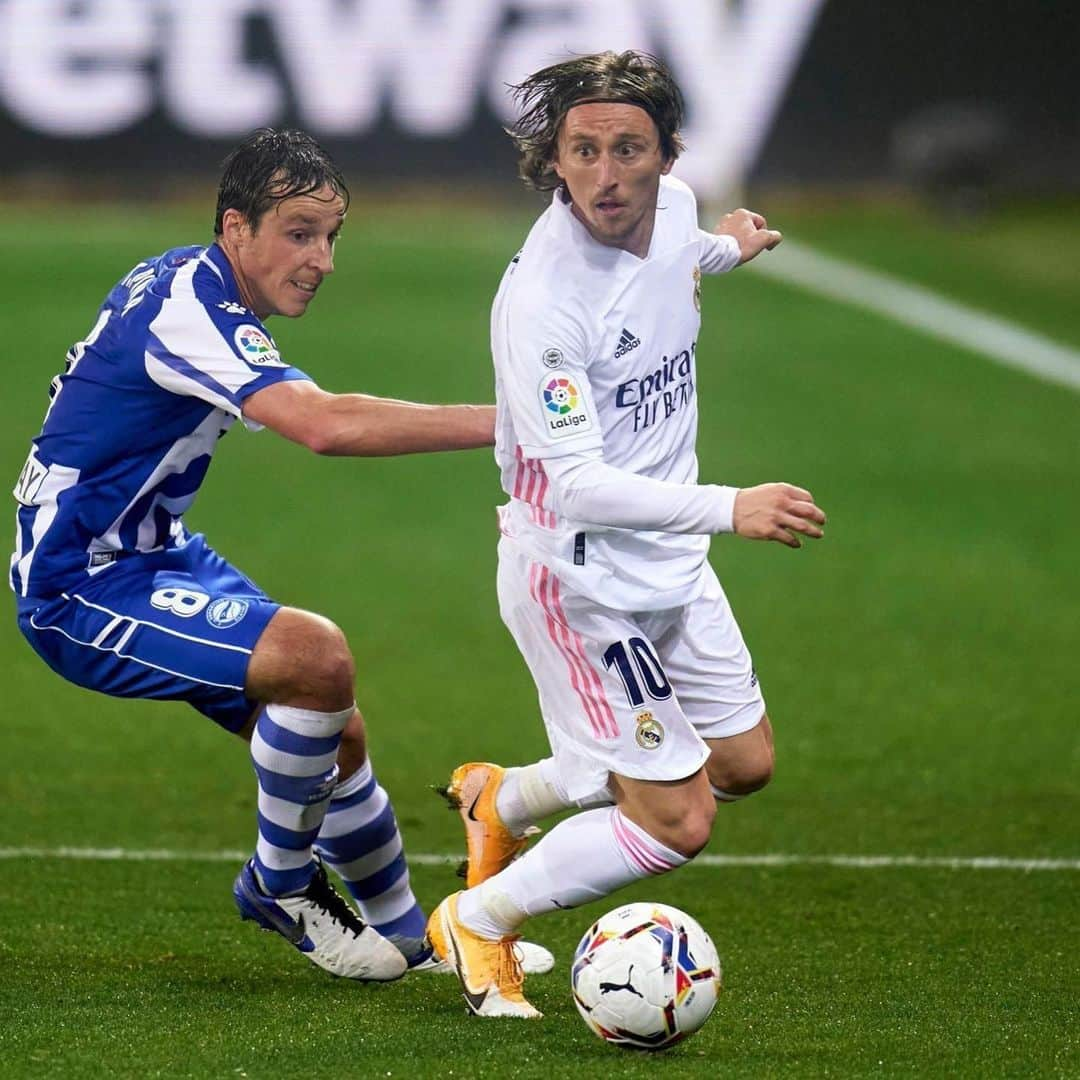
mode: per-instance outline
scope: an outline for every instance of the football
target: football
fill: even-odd
[[[672,906],[640,901],[614,909],[592,924],[581,940],[574,954],[571,979],[575,1003],[586,1024],[599,1038],[622,1047],[649,1050],[665,1049],[701,1028],[713,1010],[721,985],[721,964],[713,941],[693,918]]]

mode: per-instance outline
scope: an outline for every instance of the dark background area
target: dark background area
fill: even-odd
[[[854,0],[826,0],[749,180],[754,185],[970,184],[1004,190],[1042,194],[1080,190],[1080,120],[1078,116],[1076,50],[1080,40],[1080,6],[1046,2],[988,2],[871,4]],[[151,185],[167,185],[174,177],[212,172],[236,139],[201,140],[177,129],[159,105],[155,113],[119,134],[89,139],[55,139],[27,129],[0,106],[0,178],[95,180],[132,172]],[[448,181],[503,177],[513,170],[513,152],[494,117],[479,104],[470,127],[461,137],[420,139],[400,133],[388,119],[361,137],[321,139],[351,176],[380,182],[435,175]],[[247,24],[247,55],[284,73],[267,18],[255,16]],[[296,123],[295,113],[287,110],[277,123]]]

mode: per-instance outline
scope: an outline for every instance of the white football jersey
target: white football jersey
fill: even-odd
[[[731,269],[738,261],[737,244],[698,229],[695,197],[685,183],[662,176],[652,242],[645,258],[595,242],[558,191],[505,273],[493,306],[491,327],[497,398],[496,457],[509,503],[499,511],[503,532],[577,591],[609,607],[630,611],[658,610],[688,603],[701,594],[709,536],[596,527],[561,517],[543,462],[575,455],[597,458],[625,472],[684,485],[696,485],[697,377],[695,357],[700,321],[700,274]]]

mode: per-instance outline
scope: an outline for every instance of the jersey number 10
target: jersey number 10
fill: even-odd
[[[602,656],[606,669],[615,668],[623,684],[631,707],[638,708],[646,701],[641,687],[655,700],[663,700],[671,697],[672,689],[660,662],[647,641],[640,637],[632,637],[626,642],[618,641],[609,646]]]

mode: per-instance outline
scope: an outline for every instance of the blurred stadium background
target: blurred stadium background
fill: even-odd
[[[789,241],[754,270],[706,282],[699,366],[702,479],[742,484],[780,477],[808,485],[831,516],[827,541],[797,553],[719,538],[712,554],[754,653],[777,730],[779,773],[767,792],[723,812],[705,860],[675,877],[626,891],[686,907],[713,933],[726,966],[726,993],[706,1030],[659,1061],[618,1054],[587,1034],[570,1002],[565,962],[595,910],[560,913],[533,928],[561,960],[533,994],[547,1018],[529,1030],[465,1021],[452,981],[363,987],[334,984],[235,920],[228,886],[253,837],[253,785],[245,752],[184,707],[118,702],[81,692],[48,675],[7,619],[2,623],[4,776],[0,814],[0,1067],[4,1076],[544,1076],[610,1075],[1077,1076],[1080,642],[1077,562],[1080,506],[1080,113],[1076,106],[1077,9],[1050,3],[861,4],[853,0],[355,0],[0,0],[0,310],[6,381],[0,405],[0,465],[14,482],[68,344],[84,335],[106,290],[142,256],[209,238],[217,164],[236,138],[259,124],[304,126],[323,140],[345,168],[355,195],[334,278],[305,321],[271,325],[286,355],[327,387],[427,400],[490,400],[487,308],[501,272],[541,205],[517,185],[504,86],[567,52],[637,46],[666,57],[687,93],[689,154],[676,167],[711,211],[742,202],[764,211]],[[527,760],[545,749],[530,680],[498,618],[494,596],[495,471],[486,453],[374,462],[317,460],[271,436],[243,434],[223,447],[189,522],[278,598],[334,617],[354,643],[376,767],[395,799],[422,899],[430,905],[455,886],[456,821],[429,792],[460,759]]]

